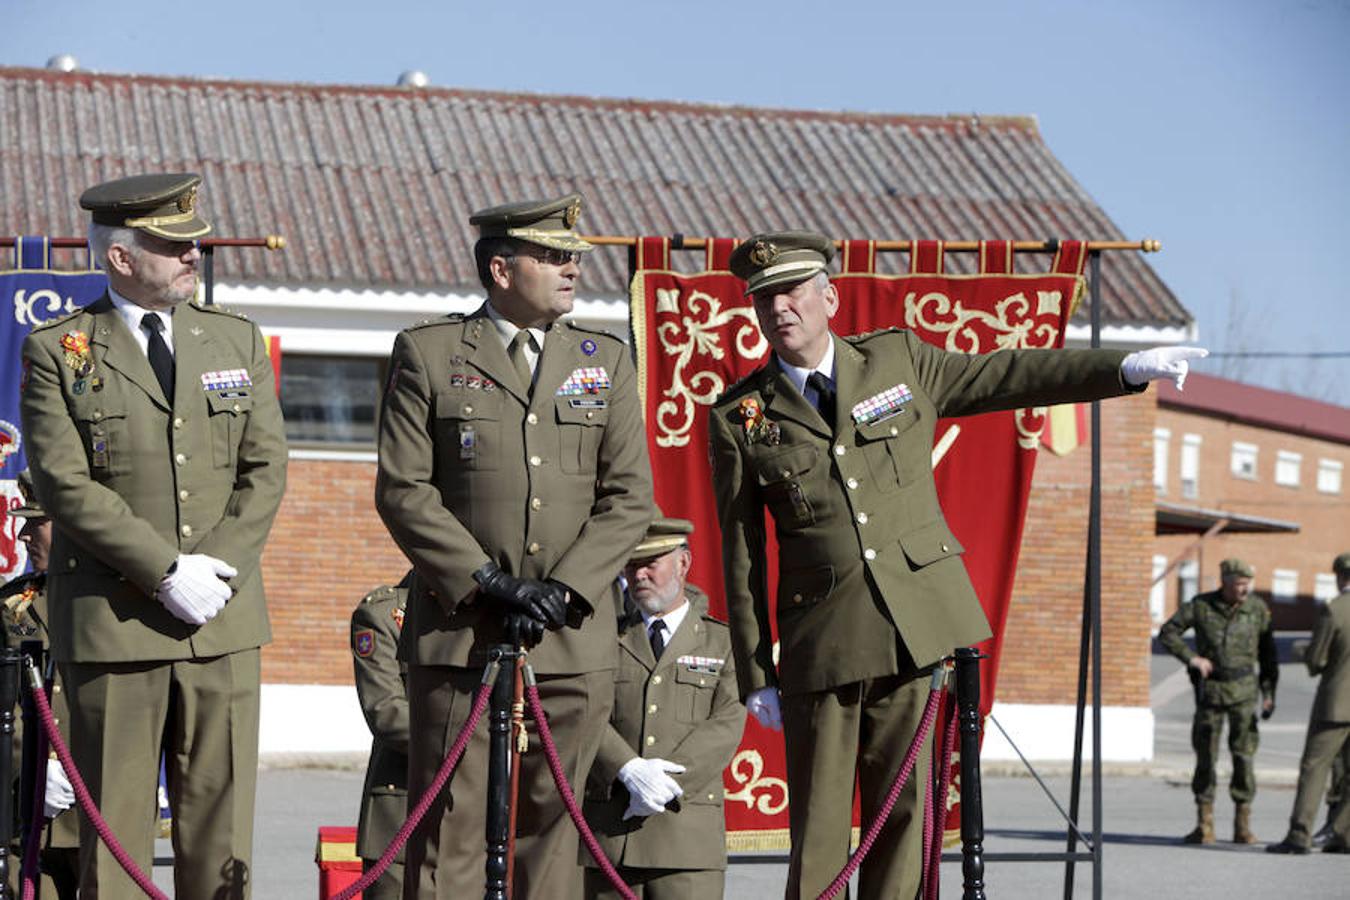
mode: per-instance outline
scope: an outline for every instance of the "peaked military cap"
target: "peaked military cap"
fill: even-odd
[[[10,516],[21,519],[36,518],[43,518],[47,516],[36,497],[31,472],[26,467],[15,479],[23,501],[22,505],[8,510]]]
[[[556,199],[525,201],[501,205],[478,211],[471,215],[470,224],[478,228],[482,237],[510,237],[546,247],[570,251],[584,252],[593,249],[593,245],[580,238],[573,230],[581,211],[582,199],[579,194],[573,193]]]
[[[1220,564],[1220,574],[1222,578],[1233,577],[1245,577],[1249,578],[1254,577],[1254,569],[1251,565],[1239,558],[1229,558],[1224,560]]]
[[[755,235],[737,247],[730,257],[729,266],[733,274],[747,282],[746,295],[775,286],[798,283],[824,270],[835,255],[834,241],[824,235],[806,231],[783,231]]]
[[[1350,573],[1350,552],[1343,552],[1334,559],[1332,566],[1333,572],[1338,575],[1348,573]]]
[[[92,212],[92,222],[103,225],[134,228],[168,240],[179,241],[195,240],[209,234],[212,226],[198,215],[197,208],[197,193],[202,177],[192,173],[136,175],[102,183],[88,189],[79,197],[81,207]]]
[[[630,559],[647,559],[662,555],[675,549],[688,545],[688,535],[694,531],[694,524],[688,520],[658,516],[649,526],[643,538],[630,555]]]

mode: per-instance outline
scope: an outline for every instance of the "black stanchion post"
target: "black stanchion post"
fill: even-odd
[[[40,820],[35,822],[32,815],[38,765],[38,737],[42,727],[31,691],[23,689],[24,680],[22,667],[20,673],[20,696],[22,724],[22,740],[19,799],[20,845],[26,848],[32,834],[39,833],[43,824]],[[45,652],[41,640],[26,640],[21,643],[21,653],[25,660],[31,659],[39,671],[43,671]]]
[[[508,900],[508,848],[511,837],[510,806],[510,748],[515,650],[509,645],[494,646],[491,654],[500,664],[494,683],[489,708],[489,749],[486,836],[487,850],[485,900]]]
[[[0,655],[0,898],[7,898],[11,896],[9,889],[11,864],[10,851],[13,838],[14,808],[14,795],[12,789],[14,769],[13,750],[16,718],[15,709],[18,702],[23,655],[17,648],[5,648]]]
[[[963,900],[985,900],[984,880],[983,811],[979,758],[980,750],[980,652],[973,647],[956,649],[956,679],[960,740],[961,816]]]

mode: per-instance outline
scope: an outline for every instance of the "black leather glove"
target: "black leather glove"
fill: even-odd
[[[545,632],[544,625],[529,615],[521,613],[509,613],[504,620],[504,627],[508,639],[513,645],[531,648],[538,645],[541,641]]]
[[[519,578],[504,573],[494,562],[489,562],[474,573],[473,577],[485,594],[499,602],[510,616],[524,616],[535,621],[543,629],[558,630],[566,624],[568,608],[566,587],[557,582],[544,582],[534,579]],[[537,637],[533,643],[538,643]]]
[[[1262,721],[1268,720],[1272,717],[1275,710],[1274,703],[1267,709],[1263,707],[1260,717]]]
[[[567,628],[580,629],[586,620],[594,611],[592,605],[580,594],[566,585],[550,578],[545,584],[559,589],[565,601],[563,623]]]

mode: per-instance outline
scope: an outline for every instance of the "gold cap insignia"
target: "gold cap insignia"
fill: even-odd
[[[581,204],[578,198],[564,210],[563,221],[566,228],[571,229],[575,224],[579,216],[581,209]]]
[[[749,254],[750,261],[757,266],[764,267],[770,265],[776,257],[778,253],[778,249],[773,243],[762,241],[757,241]]]
[[[177,198],[177,207],[180,213],[192,213],[195,207],[198,188],[195,186]]]

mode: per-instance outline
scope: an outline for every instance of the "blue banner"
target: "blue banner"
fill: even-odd
[[[0,398],[0,503],[5,511],[21,504],[15,478],[27,466],[26,448],[20,425],[19,403],[22,343],[32,328],[49,320],[63,316],[98,299],[106,289],[106,276],[100,271],[57,272],[50,269],[50,248],[48,239],[41,237],[24,237],[17,240],[12,259],[0,261],[0,266],[12,262],[13,268],[0,269]],[[5,515],[0,518],[0,584],[20,574],[26,569],[26,553],[16,537],[22,521]]]

